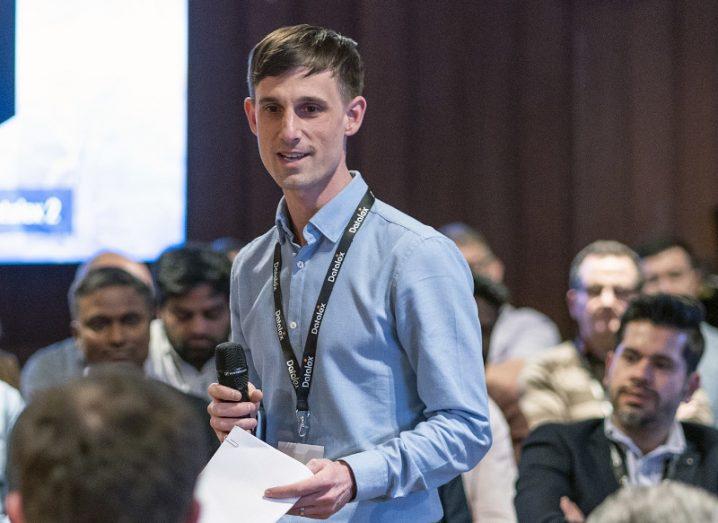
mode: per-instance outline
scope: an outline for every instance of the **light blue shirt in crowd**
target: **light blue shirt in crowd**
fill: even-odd
[[[705,390],[710,402],[714,417],[714,427],[718,428],[718,329],[705,322],[701,322],[701,331],[704,337],[705,344],[703,354],[698,366],[698,370],[701,380],[701,387]]]
[[[357,487],[356,499],[332,518],[339,521],[439,521],[441,508],[436,488],[462,472],[471,469],[487,451],[491,442],[478,315],[472,293],[473,282],[467,265],[452,241],[377,199],[348,252],[327,307],[319,335],[314,377],[309,398],[312,425],[306,443],[325,447],[325,458],[346,460],[354,473]],[[294,394],[275,328],[272,282],[273,251],[277,241],[281,242],[283,262],[281,281],[287,329],[297,359],[300,363],[318,294],[338,242],[368,186],[355,171],[352,182],[316,213],[302,233],[307,243],[300,247],[294,236],[284,200],[279,203],[275,227],[241,250],[233,266],[231,298],[232,338],[246,349],[252,382],[263,390],[267,422],[266,441],[275,446],[281,441],[297,442]]]

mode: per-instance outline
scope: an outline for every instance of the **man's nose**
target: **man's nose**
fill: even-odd
[[[601,291],[600,296],[601,304],[605,307],[612,307],[616,300],[616,295],[612,287],[603,287]]]
[[[206,334],[208,327],[209,323],[207,319],[201,314],[195,314],[190,321],[189,327],[192,334]]]
[[[125,343],[126,335],[124,327],[118,323],[113,323],[109,328],[109,332],[108,332],[110,344],[114,346],[120,346]]]
[[[651,381],[653,373],[653,366],[648,358],[642,358],[632,366],[632,370],[631,377],[635,380],[639,381],[643,383],[648,383]]]
[[[299,133],[301,122],[293,111],[288,110],[284,112],[282,119],[281,138],[287,143],[296,143],[299,139]]]

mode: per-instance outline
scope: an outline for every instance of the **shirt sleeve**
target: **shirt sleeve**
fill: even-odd
[[[396,270],[392,287],[393,310],[396,326],[396,335],[413,374],[405,376],[407,380],[415,380],[417,395],[423,403],[422,420],[412,430],[406,431],[372,449],[342,458],[351,466],[355,476],[358,501],[380,497],[400,497],[416,490],[435,488],[476,465],[491,446],[487,399],[481,347],[481,336],[477,310],[472,291],[473,284],[468,267],[453,243],[441,236],[420,240],[404,249]]]

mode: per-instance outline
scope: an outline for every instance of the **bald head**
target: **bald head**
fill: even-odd
[[[75,278],[76,281],[84,277],[86,273],[93,269],[104,268],[118,268],[127,272],[144,283],[151,288],[153,287],[152,277],[149,269],[145,264],[135,261],[119,253],[111,251],[102,251],[91,258],[78,268]]]

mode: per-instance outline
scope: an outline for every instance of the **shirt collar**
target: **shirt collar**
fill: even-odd
[[[686,444],[684,432],[679,422],[674,419],[667,438],[665,442],[649,453],[653,455],[663,454],[680,455],[686,450]],[[607,438],[612,441],[621,445],[639,458],[644,455],[631,439],[613,423],[609,415],[604,422],[604,431]]]
[[[352,178],[349,184],[328,202],[310,219],[308,228],[313,227],[333,243],[337,242],[340,238],[346,225],[354,214],[357,206],[366,192],[368,186],[358,171],[350,171]],[[283,196],[278,205],[275,222],[279,235],[279,241],[293,240],[294,236],[288,211],[284,197]]]

